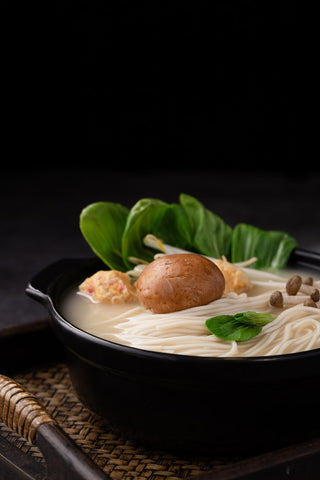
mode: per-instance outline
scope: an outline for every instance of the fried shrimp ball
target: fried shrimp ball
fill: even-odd
[[[90,277],[87,278],[79,287],[80,291],[91,296],[94,301],[99,302],[104,302],[112,304],[125,303],[136,300],[137,298],[135,289],[131,282],[129,275],[120,271],[112,270],[108,271],[100,270]]]

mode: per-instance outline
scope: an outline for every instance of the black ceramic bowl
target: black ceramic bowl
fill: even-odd
[[[263,451],[290,443],[307,439],[316,434],[320,426],[320,349],[302,353],[267,357],[237,358],[209,358],[150,352],[113,343],[91,335],[72,325],[61,313],[61,304],[67,292],[85,278],[101,268],[105,268],[98,259],[69,259],[60,261],[46,268],[33,278],[26,291],[31,297],[43,303],[50,313],[53,331],[66,348],[72,382],[78,396],[85,406],[107,419],[113,426],[127,437],[153,447],[169,450],[208,454],[225,453],[248,453]],[[320,255],[297,249],[291,257],[292,266],[308,267],[311,273],[320,270]]]

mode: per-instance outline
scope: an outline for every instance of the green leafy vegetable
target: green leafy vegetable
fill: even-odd
[[[121,246],[121,242],[129,210],[120,204],[107,202],[96,202],[85,207],[82,211],[80,217],[80,229],[84,237],[96,255],[112,269],[125,271],[126,267],[122,257]]]
[[[232,231],[231,227],[226,224],[222,219],[207,209],[196,199],[186,194],[180,194],[180,201],[184,209],[188,216],[190,226],[193,233],[193,247],[196,252],[215,258],[220,258],[223,256],[229,257],[231,245]]]
[[[268,313],[260,313],[249,311],[245,312],[237,313],[234,315],[222,315],[209,318],[205,323],[210,332],[220,338],[227,340],[243,341],[248,340],[259,334],[264,326],[274,320],[275,316]]]
[[[144,245],[143,238],[150,233],[161,239],[164,243],[181,248],[193,250],[190,232],[190,227],[187,215],[180,204],[168,204],[156,199],[142,199],[133,206],[128,216],[125,230],[122,239],[122,249],[123,259],[128,268],[133,267],[129,257],[139,258],[148,261],[152,261],[155,253],[154,250]]]
[[[157,228],[157,224],[161,223],[161,221],[167,208],[168,204],[156,199],[140,199],[132,208],[128,216],[121,243],[123,260],[128,269],[132,268],[132,263],[129,259],[130,257],[134,257],[142,259],[148,262],[152,261],[155,251],[143,245],[143,238],[149,233],[153,233]]]
[[[298,244],[294,238],[284,232],[278,231],[265,231],[251,225],[240,223],[234,228],[233,232],[231,250],[231,261],[234,263],[246,260],[257,256],[257,261],[253,267],[258,269],[267,267],[277,269],[281,269],[285,267],[291,252]]]
[[[156,227],[153,233],[156,237],[160,238],[165,243],[169,245],[192,251],[194,251],[192,240],[192,234],[188,217],[182,205],[173,203],[175,204],[168,205],[161,222]]]
[[[189,195],[181,193],[179,197],[179,203],[169,204],[158,199],[146,198],[140,199],[130,210],[119,204],[108,202],[99,202],[89,205],[82,210],[80,217],[80,228],[83,235],[95,254],[101,258],[110,268],[125,271],[133,267],[132,256],[146,262],[152,261],[156,251],[143,243],[144,237],[150,233],[160,239],[163,243],[189,251],[215,258],[220,258],[224,256],[231,262],[240,262],[254,257],[258,259],[253,268],[264,269],[269,268],[280,269],[285,267],[291,252],[297,245],[296,240],[285,232],[271,231],[265,231],[253,226],[242,223],[237,225],[233,229],[218,216],[209,210],[197,199]]]

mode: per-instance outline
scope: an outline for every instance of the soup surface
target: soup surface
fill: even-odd
[[[253,286],[247,293],[236,294],[232,292],[221,298],[205,305],[165,314],[155,314],[143,308],[137,300],[122,304],[97,303],[76,289],[67,296],[62,307],[62,315],[75,326],[91,334],[113,342],[147,350],[170,353],[190,355],[219,357],[230,356],[241,357],[285,354],[320,348],[320,308],[305,306],[301,303],[285,305],[281,308],[270,306],[270,295],[276,290],[285,292],[287,279],[294,273],[305,277],[311,274],[301,271],[289,271],[273,274],[248,268],[244,268]],[[213,335],[205,325],[205,321],[212,316],[234,314],[245,311],[266,312],[273,313],[277,317],[262,329],[261,333],[249,340],[240,342],[224,340]],[[312,275],[316,286],[320,285],[320,274]]]

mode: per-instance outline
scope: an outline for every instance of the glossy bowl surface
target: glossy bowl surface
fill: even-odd
[[[61,313],[62,301],[71,288],[96,271],[105,267],[97,258],[84,259],[65,259],[47,267],[34,277],[26,289],[27,294],[44,304],[50,315],[53,332],[66,348],[71,379],[77,395],[84,405],[108,420],[114,428],[126,437],[154,448],[205,454],[228,453],[254,453],[310,438],[315,435],[320,426],[318,411],[320,402],[320,349],[295,354],[265,357],[239,358],[225,358],[199,357],[151,352],[117,344],[94,336],[72,325]],[[292,256],[293,265],[308,267],[311,272],[320,271],[320,255],[301,251]]]

